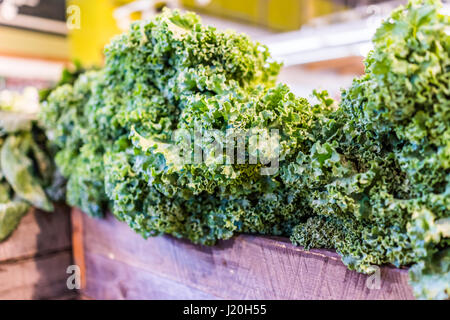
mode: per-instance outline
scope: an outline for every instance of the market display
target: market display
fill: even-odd
[[[414,0],[393,12],[378,30],[373,40],[374,48],[366,60],[366,74],[342,93],[342,101],[338,103],[329,98],[326,92],[315,92],[315,104],[294,95],[287,86],[275,82],[281,66],[272,60],[266,47],[250,40],[247,36],[203,26],[195,14],[167,10],[153,20],[133,24],[129,32],[115,38],[105,50],[106,59],[105,68],[80,74],[74,82],[61,85],[50,93],[41,113],[49,138],[58,148],[55,160],[61,172],[67,179],[67,202],[93,216],[100,217],[108,210],[144,237],[167,234],[212,246],[218,239],[227,239],[238,233],[249,233],[290,236],[293,243],[308,248],[335,248],[348,268],[370,274],[374,265],[392,264],[397,267],[410,266],[411,285],[419,298],[446,299],[450,292],[450,63],[449,16],[440,14],[440,1]],[[17,192],[19,196],[45,207],[46,203]],[[239,145],[239,139],[247,146],[243,152]],[[14,142],[4,143],[3,149]]]
[[[56,176],[54,169],[49,157],[50,152],[44,132],[38,126],[36,122],[39,105],[37,89],[27,87],[22,94],[6,90],[0,91],[0,242],[8,238],[18,225],[22,217],[27,213],[30,205],[46,211],[53,211],[53,205],[51,201],[64,197],[63,184],[63,179]]]

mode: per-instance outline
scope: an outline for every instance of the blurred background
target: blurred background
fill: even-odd
[[[220,29],[230,29],[248,34],[251,38],[267,45],[275,59],[285,63],[278,81],[286,83],[298,94],[307,97],[314,88],[326,88],[334,98],[339,97],[340,89],[349,85],[353,77],[364,73],[363,58],[370,50],[370,39],[383,18],[394,8],[405,1],[361,0],[170,0],[166,1],[152,0],[0,0],[0,89],[20,90],[28,86],[43,88],[50,86],[59,79],[63,67],[76,60],[86,66],[103,65],[103,48],[113,36],[126,30],[132,21],[151,18],[165,7],[194,11],[201,15],[204,23]],[[444,8],[448,11],[448,1]]]

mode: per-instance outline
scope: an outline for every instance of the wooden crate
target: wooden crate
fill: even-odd
[[[135,233],[125,224],[118,221],[110,215],[102,220],[90,218],[74,208],[72,216],[75,262],[82,269],[83,295],[93,299],[413,299],[412,291],[407,283],[408,277],[407,270],[388,267],[381,268],[381,276],[380,289],[368,289],[366,283],[368,276],[349,271],[342,263],[339,256],[333,252],[325,250],[316,250],[306,251],[289,243],[287,239],[272,237],[241,235],[231,240],[221,242],[215,247],[198,246],[186,241],[164,236],[145,240]]]
[[[48,299],[72,297],[74,293],[67,289],[66,281],[68,276],[66,272],[67,267],[72,264],[71,241],[70,208],[57,205],[54,212],[48,213],[32,208],[29,213],[23,218],[17,230],[4,242],[0,243],[0,299]]]

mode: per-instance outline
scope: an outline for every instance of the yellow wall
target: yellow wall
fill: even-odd
[[[121,32],[113,16],[114,9],[132,0],[67,0],[67,6],[74,5],[79,6],[81,15],[81,25],[79,30],[69,30],[68,39],[61,36],[52,35],[0,26],[0,54],[6,54],[64,60],[79,60],[85,65],[101,65],[103,61],[103,49],[113,36]],[[203,9],[209,12],[228,17],[232,17],[257,24],[264,25],[277,30],[291,30],[299,28],[301,24],[305,22],[312,17],[328,13],[338,9],[332,0],[214,0]],[[182,0],[181,2],[188,6],[195,6],[195,0]]]
[[[101,65],[103,62],[103,49],[113,36],[121,32],[117,26],[116,21],[113,16],[113,12],[116,7],[127,2],[123,0],[67,0],[67,6],[74,5],[79,6],[81,14],[81,25],[79,30],[74,29],[69,31],[70,49],[70,56],[72,60],[76,59],[81,61],[85,65]]]
[[[113,16],[113,10],[118,6],[131,1],[129,0],[67,0],[67,7],[71,5],[76,5],[80,7],[81,19],[80,29],[69,30],[68,37],[48,34],[5,27],[0,27],[0,54],[27,57],[31,57],[69,61],[72,60],[80,60],[85,66],[94,65],[101,65],[103,62],[103,51],[104,47],[114,35],[121,33]]]

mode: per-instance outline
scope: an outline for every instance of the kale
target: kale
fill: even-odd
[[[80,61],[74,60],[72,65],[63,69],[60,79],[55,85],[49,88],[41,89],[39,92],[39,101],[43,101],[47,100],[50,93],[58,87],[67,84],[73,84],[78,78],[82,74],[89,70],[94,70],[95,67],[87,68],[82,65]]]
[[[340,107],[330,118],[329,126],[331,134],[324,136],[329,144],[336,144],[332,151],[338,153],[340,160],[328,170],[334,171],[331,178],[317,193],[317,199],[313,200],[316,223],[307,222],[296,228],[291,238],[295,243],[308,246],[312,243],[321,246],[336,248],[348,266],[361,272],[369,272],[372,264],[392,263],[397,267],[417,263],[411,270],[411,280],[417,296],[429,298],[443,298],[449,295],[448,234],[442,231],[449,228],[450,206],[450,89],[450,44],[448,32],[449,17],[439,14],[439,1],[411,1],[405,6],[395,10],[377,31],[373,39],[374,49],[366,60],[366,73],[361,79],[356,79],[351,87],[343,92]],[[340,169],[344,163],[348,172],[341,176],[334,173]],[[331,232],[324,235],[322,225]]]
[[[411,283],[419,298],[445,298],[448,294],[448,257],[450,205],[450,81],[448,17],[439,13],[439,1],[414,0],[394,11],[378,30],[373,40],[374,49],[366,60],[366,74],[342,92],[342,100],[338,105],[323,92],[315,92],[318,103],[314,105],[305,99],[297,97],[284,84],[274,85],[280,66],[272,60],[265,46],[251,41],[246,36],[202,26],[196,14],[167,10],[152,20],[133,24],[128,32],[115,38],[105,50],[106,63],[103,69],[82,73],[73,84],[67,83],[53,90],[44,104],[41,116],[50,138],[58,148],[56,162],[63,175],[68,178],[67,201],[93,216],[101,217],[107,209],[144,237],[167,234],[210,245],[239,233],[250,233],[291,236],[292,243],[309,248],[335,248],[348,268],[367,273],[373,270],[372,266],[390,263],[398,267],[411,264]],[[230,138],[243,133],[252,133],[242,141],[249,147],[240,155],[245,161],[239,163],[239,145],[233,143],[229,153],[223,151]],[[191,152],[200,149],[200,160]]]

